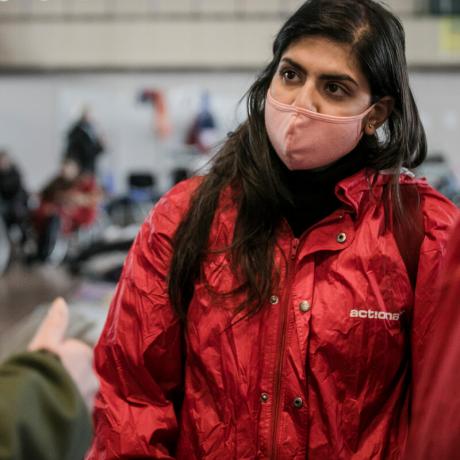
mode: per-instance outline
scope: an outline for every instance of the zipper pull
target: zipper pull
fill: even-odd
[[[296,238],[292,240],[291,251],[291,259],[295,259],[297,252],[299,244],[299,239]]]

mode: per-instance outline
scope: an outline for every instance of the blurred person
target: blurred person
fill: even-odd
[[[167,105],[166,98],[163,92],[157,89],[143,89],[139,96],[139,101],[143,103],[147,102],[151,104],[154,110],[153,129],[154,133],[161,139],[165,139],[171,135],[173,130],[171,123]]]
[[[460,343],[460,221],[458,221],[449,241],[446,262],[440,277],[440,285],[439,298],[436,303],[438,313],[431,324],[429,343],[427,347],[428,358],[418,383],[420,389],[412,407],[413,420],[410,433],[410,447],[406,460],[454,460],[459,457],[460,441]]]
[[[12,357],[0,366],[0,459],[5,460],[81,460],[89,446],[92,434],[91,413],[94,395],[97,390],[97,380],[92,368],[93,351],[89,346],[78,340],[65,338],[69,316],[68,307],[63,299],[58,298],[53,303],[49,311],[28,347],[28,351]]]
[[[35,224],[38,234],[38,252],[40,260],[46,260],[59,233],[68,235],[82,227],[91,225],[97,218],[98,206],[102,198],[102,192],[93,175],[81,171],[79,164],[74,159],[68,158],[63,161],[59,172],[43,189],[40,194],[40,204],[35,213]]]
[[[89,108],[84,108],[79,118],[76,122],[70,129],[67,136],[67,145],[65,153],[65,158],[69,158],[75,160],[80,167],[82,172],[89,173],[94,175],[96,172],[96,164],[97,158],[104,152],[104,142],[97,132],[92,121]]]
[[[248,117],[224,143],[207,175],[183,181],[162,197],[141,229],[128,256],[94,358],[101,385],[95,404],[95,438],[88,459],[154,458],[159,459],[311,459],[332,460],[359,459],[400,459],[404,455],[410,423],[409,401],[418,396],[418,384],[426,359],[429,326],[438,313],[434,287],[443,258],[448,232],[458,215],[458,209],[425,181],[416,179],[406,168],[417,167],[426,157],[426,137],[409,84],[402,24],[392,13],[373,0],[307,0],[283,25],[274,42],[272,59],[248,91]]]
[[[28,207],[28,194],[23,184],[21,174],[19,170],[12,160],[8,152],[4,150],[0,150],[0,212],[4,220],[8,230],[15,225],[20,229],[22,241],[24,242],[26,237],[26,229],[29,212]]]
[[[210,96],[207,91],[202,94],[201,99],[200,108],[197,114],[194,118],[186,136],[185,145],[194,146],[197,152],[204,154],[209,153],[213,147],[217,144],[218,139],[217,138],[218,133],[216,120],[210,108]]]

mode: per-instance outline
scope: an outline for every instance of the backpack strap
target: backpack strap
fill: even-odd
[[[415,289],[418,268],[420,248],[424,237],[424,222],[419,193],[416,184],[401,184],[400,189],[400,196],[405,214],[401,219],[394,219],[394,235],[399,251],[404,262],[413,288]]]

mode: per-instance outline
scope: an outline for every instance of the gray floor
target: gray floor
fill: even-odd
[[[32,313],[37,306],[51,301],[58,296],[70,297],[78,287],[80,283],[78,279],[70,277],[64,269],[43,265],[36,265],[29,267],[23,266],[18,263],[12,265],[9,269],[0,279],[0,334],[4,333],[17,324],[27,316]]]

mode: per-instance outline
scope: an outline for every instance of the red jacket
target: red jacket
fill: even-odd
[[[419,391],[413,405],[413,422],[411,426],[411,446],[406,460],[453,460],[459,458],[460,444],[460,348],[459,344],[460,332],[460,222],[459,220],[449,242],[448,255],[440,279],[440,297],[436,303],[437,309],[437,318],[433,323],[430,342],[427,348],[427,364],[424,368],[419,383]]]
[[[236,320],[232,312],[237,300],[226,297],[216,299],[205,284],[223,293],[236,285],[227,254],[212,251],[204,262],[202,279],[197,282],[189,310],[185,334],[169,303],[166,282],[172,249],[171,240],[199,180],[193,179],[177,186],[160,200],[143,226],[128,257],[100,342],[96,349],[96,367],[101,379],[101,390],[96,402],[95,421],[96,437],[88,459],[142,458],[169,459],[312,459],[316,460],[365,459],[399,459],[406,444],[411,374],[415,383],[422,365],[429,326],[437,310],[433,302],[434,285],[445,248],[447,232],[458,213],[456,207],[424,182],[419,181],[426,235],[421,248],[415,300],[407,272],[392,233],[384,232],[384,209],[381,186],[390,178],[382,173],[369,176],[363,171],[337,184],[336,192],[344,206],[305,232],[300,239],[295,238],[285,222],[280,227],[275,262],[281,276],[280,287],[256,316],[231,325]],[[236,213],[229,193],[224,193],[211,229],[210,250],[230,245]],[[414,182],[406,175],[400,177],[403,183]],[[182,351],[182,336],[186,336],[186,352]],[[183,401],[179,415],[176,401]]]

